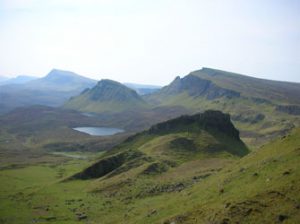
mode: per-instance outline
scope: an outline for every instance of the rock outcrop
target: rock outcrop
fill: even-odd
[[[300,106],[294,105],[279,105],[277,106],[276,107],[276,111],[282,112],[285,113],[292,115],[300,115]]]
[[[231,98],[235,97],[239,97],[241,95],[238,92],[220,87],[214,84],[212,81],[200,78],[191,74],[184,77],[185,78],[176,77],[176,79],[169,85],[161,89],[160,93],[163,94],[169,95],[182,93],[183,92],[187,92],[190,96],[195,97],[203,96],[207,98],[208,100],[212,100],[217,98],[224,97]]]

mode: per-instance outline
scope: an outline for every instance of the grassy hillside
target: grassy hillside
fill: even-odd
[[[12,166],[0,169],[0,177],[1,189],[0,216],[1,223],[28,223],[32,222],[51,223],[184,223],[297,223],[300,218],[299,214],[300,188],[300,153],[300,129],[296,129],[286,136],[278,139],[241,158],[225,150],[211,151],[207,144],[215,146],[217,141],[213,132],[209,129],[199,132],[192,128],[193,132],[181,132],[183,126],[191,128],[190,125],[180,125],[173,134],[166,130],[172,125],[172,121],[154,127],[148,131],[132,137],[109,153],[87,159],[57,159],[40,162],[34,161],[22,167]],[[98,164],[97,172],[103,163],[110,164],[110,169],[101,177],[86,178],[78,179],[80,172]],[[234,131],[230,135],[226,134],[227,139],[233,139]],[[227,140],[221,143],[232,145]],[[121,162],[121,166],[115,167]]]
[[[136,167],[139,169],[143,166],[147,167],[144,172],[149,173],[164,172],[173,167],[191,160],[223,156],[243,156],[249,152],[247,148],[239,137],[239,133],[232,124],[229,116],[218,111],[207,111],[202,114],[198,114],[191,116],[184,116],[167,121],[153,126],[148,130],[137,134],[127,139],[124,143],[119,145],[113,149],[104,154],[104,158],[95,164],[80,173],[76,174],[74,178],[86,179],[102,177],[111,172],[118,174]]]
[[[295,126],[299,126],[300,122],[299,116],[300,114],[300,107],[297,96],[300,95],[300,84],[274,81],[258,79],[237,74],[211,69],[204,68],[201,70],[193,72],[182,78],[177,77],[170,85],[164,87],[156,93],[144,96],[145,100],[154,105],[167,106],[181,106],[196,112],[212,109],[219,110],[230,113],[234,124],[238,127],[241,132],[241,136],[246,143],[254,147],[260,146],[270,140],[283,135],[289,131]]]
[[[215,84],[224,88],[232,90],[241,93],[242,96],[265,99],[280,104],[280,103],[287,104],[300,104],[300,100],[298,96],[300,95],[300,83],[295,83],[279,81],[275,81],[263,79],[255,78],[231,72],[228,72],[215,69],[207,68],[203,68],[203,69],[189,73],[192,75],[205,79],[212,81]]]
[[[147,103],[133,90],[120,83],[110,80],[101,80],[98,84],[91,89],[87,89],[78,96],[72,98],[65,103],[64,108],[87,112],[99,113],[104,112],[117,112],[129,110],[137,110],[147,108]]]
[[[299,163],[300,133],[300,129],[294,129],[292,133],[282,138],[276,140],[264,146],[258,151],[250,154],[241,159],[237,162],[225,168],[220,172],[203,183],[196,185],[188,191],[182,200],[191,203],[178,214],[167,220],[182,220],[177,223],[208,223],[206,222],[225,223],[282,223],[297,223],[300,217],[299,209],[300,189],[299,180],[300,168]]]

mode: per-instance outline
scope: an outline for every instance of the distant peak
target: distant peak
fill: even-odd
[[[108,79],[103,79],[99,81],[95,87],[85,93],[89,94],[93,100],[110,100],[114,99],[123,100],[129,98],[139,98],[138,94],[133,90],[122,84],[116,81]]]
[[[103,79],[99,81],[98,84],[98,85],[105,84],[119,85],[123,85],[122,84],[116,81],[108,79]]]
[[[212,68],[207,67],[202,67],[201,71],[202,70],[217,70]]]
[[[62,71],[59,69],[53,68],[50,72],[50,73],[53,72]]]
[[[59,74],[60,75],[64,74],[62,75],[72,75],[70,74],[75,75],[75,73],[70,71],[63,70],[57,69],[52,69],[48,74],[47,76],[58,75]]]
[[[177,77],[173,80],[171,84],[174,83],[172,84],[176,83],[179,83],[181,80],[180,76],[175,76]]]

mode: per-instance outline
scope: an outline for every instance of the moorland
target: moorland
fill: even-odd
[[[25,77],[0,83],[0,223],[177,223],[297,223],[300,217],[300,83],[294,83],[261,79],[211,68],[202,68],[183,77],[177,77],[168,85],[163,87],[119,82],[105,79],[98,81],[89,79],[72,72],[54,69],[42,78]],[[95,136],[76,131],[75,127],[108,127],[121,129],[125,132],[105,136]]]

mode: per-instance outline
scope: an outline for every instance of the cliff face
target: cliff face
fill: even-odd
[[[280,112],[286,113],[292,115],[300,115],[300,106],[294,105],[280,105],[276,107],[276,110]]]
[[[221,97],[226,97],[230,98],[234,97],[238,97],[241,95],[238,92],[220,87],[214,84],[212,81],[200,78],[196,76],[192,75],[188,75],[183,78],[177,77],[176,78],[171,84],[163,88],[160,92],[160,93],[168,95],[174,94],[178,94],[183,92],[187,92],[190,96],[195,97],[203,96],[207,98],[208,100],[212,100]]]
[[[201,159],[203,154],[206,157],[214,158],[218,155],[222,157],[221,153],[228,153],[234,156],[245,156],[249,151],[243,142],[239,139],[239,131],[231,124],[230,116],[219,111],[210,110],[203,113],[197,114],[190,116],[183,116],[152,126],[149,130],[141,132],[135,135],[130,137],[122,143],[106,153],[100,160],[84,170],[71,177],[71,179],[87,179],[103,177],[107,178],[138,168],[143,170],[141,174],[152,175],[165,172],[170,168],[179,165],[176,163],[188,162],[193,160],[197,157]]]
[[[150,128],[149,133],[154,134],[159,134],[175,132],[182,131],[193,132],[197,132],[203,130],[210,132],[219,132],[223,134],[233,138],[240,141],[239,135],[239,131],[235,128],[231,122],[229,114],[225,114],[219,111],[209,110],[202,113],[197,114],[190,116],[183,116],[155,125]]]

